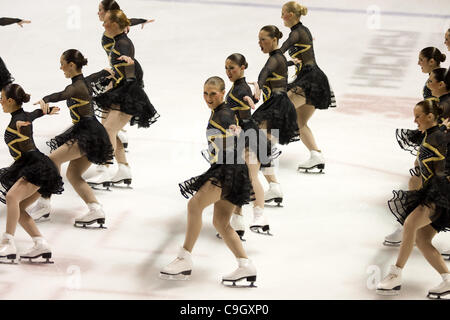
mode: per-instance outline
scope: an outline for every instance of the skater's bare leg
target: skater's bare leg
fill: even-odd
[[[22,201],[21,201],[19,206],[20,208],[20,212],[19,223],[28,234],[32,237],[38,237],[42,236],[37,227],[35,221],[31,217],[26,211],[26,209],[40,197],[40,193],[36,192],[34,194]]]
[[[313,105],[305,104],[296,108],[297,116],[297,120],[300,131],[300,136],[302,141],[307,148],[311,151],[316,151],[320,152],[320,150],[317,146],[312,132],[308,125],[309,120],[315,112],[315,108]]]
[[[416,238],[417,230],[418,230],[430,224],[431,222],[430,217],[430,208],[422,205],[420,205],[407,217],[404,223],[402,243],[401,244],[396,264],[397,267],[402,268],[404,267],[412,251]]]
[[[258,160],[256,154],[247,150],[245,154],[246,161],[251,182],[255,195],[254,207],[255,206],[262,208],[264,208],[264,190],[262,186],[258,176],[261,165]],[[269,176],[269,180],[270,179],[277,181],[275,176]]]
[[[264,168],[264,176],[266,179],[268,183],[278,183],[274,170],[274,167],[266,167],[268,168]],[[271,141],[272,145],[276,144],[277,141],[276,140],[268,131],[267,133],[267,138]],[[260,129],[266,130],[267,128],[267,121],[263,121],[260,126]]]
[[[232,251],[236,258],[247,258],[246,254],[239,236],[230,225],[230,220],[234,204],[226,200],[218,200],[214,205],[214,209],[213,224],[219,233],[230,250]]]
[[[30,197],[39,190],[40,187],[32,184],[23,178],[19,178],[16,182],[9,190],[6,195],[7,212],[6,233],[14,235],[16,230],[17,224],[19,220],[20,214],[20,203],[24,200]]]
[[[194,246],[197,240],[201,230],[202,224],[202,213],[205,208],[214,203],[220,200],[222,189],[216,186],[209,181],[200,188],[188,202],[188,206],[187,227],[184,244],[183,246],[187,251],[192,252]]]
[[[66,175],[69,181],[77,193],[82,199],[86,204],[91,203],[98,203],[98,200],[96,198],[92,189],[86,182],[82,177],[82,174],[90,167],[91,163],[84,155],[83,157],[73,160],[71,160],[68,166]]]
[[[64,144],[58,148],[49,155],[49,158],[53,161],[57,168],[60,173],[61,171],[61,165],[66,162],[77,159],[81,158],[83,156],[77,142],[74,143],[69,145],[68,143]]]
[[[288,92],[288,96],[292,103],[293,103],[297,113],[297,121],[300,131],[300,137],[305,146],[311,151],[316,151],[321,152],[318,148],[311,130],[308,126],[308,122],[310,118],[311,118],[315,111],[315,107],[312,105],[306,103],[306,99],[304,94],[294,93],[302,90],[299,88],[294,89],[296,90],[291,90]]]
[[[416,244],[419,249],[423,255],[426,259],[439,274],[449,273],[448,268],[443,258],[440,253],[432,244],[432,240],[437,233],[437,232],[430,224],[424,227],[417,230],[416,239]]]
[[[120,143],[121,147],[119,149],[117,146],[117,141],[119,140],[117,137],[118,132],[129,122],[132,116],[117,110],[110,110],[107,118],[104,124],[104,126],[108,134],[115,153],[116,159],[118,163],[122,163],[126,164],[127,162],[124,149],[122,144]],[[115,107],[118,108],[118,106]]]

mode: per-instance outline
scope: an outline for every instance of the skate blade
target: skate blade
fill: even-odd
[[[48,221],[50,220],[50,216],[49,218],[50,214],[48,213],[36,219],[33,219],[35,223],[38,223]]]
[[[4,256],[0,257],[0,264],[18,264],[19,259],[18,259],[16,255],[7,255],[9,256]]]
[[[324,171],[325,166],[324,164],[320,164],[310,167],[311,168],[301,167],[299,166],[297,169],[298,172],[303,173],[320,174],[324,174],[323,169]],[[320,171],[315,171],[318,170]]]
[[[253,284],[256,280],[256,276],[250,276],[248,277],[244,277],[234,280],[222,279],[222,285],[232,288],[257,288],[257,286]],[[247,283],[243,284],[241,283],[245,280],[248,282],[250,282],[250,284]]]
[[[54,261],[51,261],[51,253],[44,253],[33,257],[21,256],[20,255],[19,261],[24,262],[31,264],[54,264]],[[40,258],[45,259],[44,261],[42,260],[35,260]]]
[[[432,300],[450,300],[450,297],[448,297],[448,299],[446,296],[450,294],[450,291],[447,291],[443,293],[428,293],[427,298],[431,299]],[[445,297],[446,297],[446,298],[442,298]]]
[[[266,226],[250,226],[250,230],[255,233],[263,235],[272,236],[274,235],[270,233],[270,229],[267,227],[266,229]]]
[[[388,296],[392,296],[399,295],[400,293],[400,288],[397,290],[393,290],[395,289],[389,290],[387,290],[377,289],[376,292],[378,295]]]
[[[384,246],[393,247],[400,247],[401,243],[402,242],[390,242],[385,240],[383,243]]]
[[[163,280],[178,281],[185,281],[190,280],[191,272],[191,270],[188,270],[176,275],[168,274],[160,272],[159,277],[159,278]]]
[[[87,183],[93,190],[106,191],[113,191],[111,190],[110,190],[111,182],[96,183],[88,182]]]
[[[243,238],[244,232],[245,231],[236,231],[236,232],[238,235],[241,241],[244,242],[247,240]],[[216,233],[216,237],[219,239],[223,239],[219,233]]]
[[[126,178],[128,179],[123,179],[115,181],[111,181],[111,183],[112,187],[123,188],[127,188],[132,189],[132,187],[130,187],[132,181],[131,177],[130,179]],[[127,186],[120,186],[120,184],[124,184]]]
[[[103,226],[105,223],[105,219],[97,219],[92,221],[86,222],[79,222],[75,221],[74,226],[74,227],[86,229],[106,229],[108,228]],[[95,226],[89,226],[95,223],[99,224]]]
[[[270,203],[275,202],[276,205],[271,204],[271,205],[268,206],[279,207],[284,207],[281,204],[283,200],[283,198],[271,198],[273,199],[265,200],[265,203],[266,205]]]
[[[442,259],[450,260],[450,254],[442,254],[440,255],[444,258]]]

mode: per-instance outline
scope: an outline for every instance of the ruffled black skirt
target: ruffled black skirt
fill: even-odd
[[[111,163],[114,156],[114,151],[107,133],[103,125],[94,117],[81,118],[81,120],[76,123],[66,131],[47,142],[47,145],[51,148],[51,152],[66,143],[70,145],[77,142],[82,154],[86,156],[89,161],[95,164],[102,164]]]
[[[63,181],[54,163],[44,154],[37,150],[33,150],[22,154],[20,158],[13,163],[10,167],[0,169],[0,184],[2,188],[0,190],[0,201],[6,204],[6,194],[15,183],[22,177],[32,184],[41,187],[38,191],[42,196],[48,198],[52,194],[61,194],[63,191]]]
[[[265,132],[261,131],[258,126],[254,119],[250,118],[251,119],[245,119],[240,121],[240,125],[242,129],[242,133],[240,134],[239,139],[245,138],[244,144],[246,149],[255,154],[262,167],[270,167],[271,161],[278,157],[282,152],[273,147],[271,142],[268,138]],[[242,144],[242,140],[240,140],[240,144]]]
[[[193,195],[208,181],[222,189],[221,198],[223,200],[227,200],[235,205],[240,206],[247,204],[251,201],[254,201],[254,192],[250,180],[247,167],[245,164],[214,164],[206,172],[201,175],[194,177],[179,184],[181,194],[186,198]]]
[[[14,80],[11,75],[3,61],[0,56],[0,90],[8,84],[13,82]]]
[[[278,135],[279,143],[283,145],[299,140],[299,130],[297,122],[297,114],[294,106],[284,91],[280,93],[275,93],[267,100],[253,113],[252,117],[259,126],[265,121],[267,122],[267,131],[275,129],[279,130]]]
[[[435,177],[426,182],[425,186],[419,190],[407,191],[398,190],[393,192],[394,195],[392,199],[388,201],[389,208],[392,213],[403,226],[403,224],[410,213],[420,205],[429,206],[427,207],[434,208],[430,217],[432,222],[431,225],[437,232],[450,230],[450,184],[446,178],[447,177]]]
[[[140,127],[148,128],[152,124],[157,121],[160,115],[159,115],[149,99],[143,88],[144,87],[143,78],[143,73],[142,69],[137,61],[135,61],[136,69],[136,80],[128,81],[124,79],[120,82],[118,86],[93,98],[97,111],[101,111],[118,110],[131,116],[130,125],[136,124]]]
[[[296,93],[305,95],[306,103],[312,105],[317,109],[327,109],[331,107],[336,107],[336,103],[334,94],[330,87],[328,79],[324,72],[316,65],[304,65],[297,75],[295,80],[292,83],[288,84],[288,90],[292,90]],[[301,90],[296,89],[301,87]]]
[[[418,130],[402,129],[396,129],[395,133],[396,135],[396,139],[400,147],[404,150],[409,152],[413,155],[416,156],[424,137],[425,137],[425,134]]]

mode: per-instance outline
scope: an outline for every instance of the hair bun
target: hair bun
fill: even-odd
[[[446,55],[442,53],[440,57],[440,62],[444,62],[446,59]]]
[[[82,64],[82,66],[84,66],[88,64],[88,60],[85,58],[84,57]]]
[[[25,93],[22,99],[23,102],[26,103],[30,101],[30,95]]]
[[[303,6],[300,6],[300,15],[306,16],[308,11],[307,7]]]

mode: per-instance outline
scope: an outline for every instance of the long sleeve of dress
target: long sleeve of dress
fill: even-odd
[[[88,84],[93,82],[95,83],[99,81],[100,79],[105,78],[111,75],[107,70],[104,69],[100,71],[92,74],[88,76],[85,78]]]
[[[75,92],[75,89],[73,85],[70,85],[66,87],[64,91],[59,92],[48,95],[43,98],[43,101],[46,103],[53,102],[57,102],[65,100],[67,100],[73,96]]]
[[[3,17],[1,18],[0,19],[0,26],[4,26],[14,24],[22,21],[22,19],[15,18],[11,18]]]
[[[134,26],[145,23],[146,22],[148,21],[145,19],[135,18],[131,18],[130,20],[129,18],[130,24],[130,26]]]
[[[270,56],[260,73],[258,77],[258,84],[260,89],[262,89],[268,77],[276,70],[277,66],[277,60],[275,56]]]

